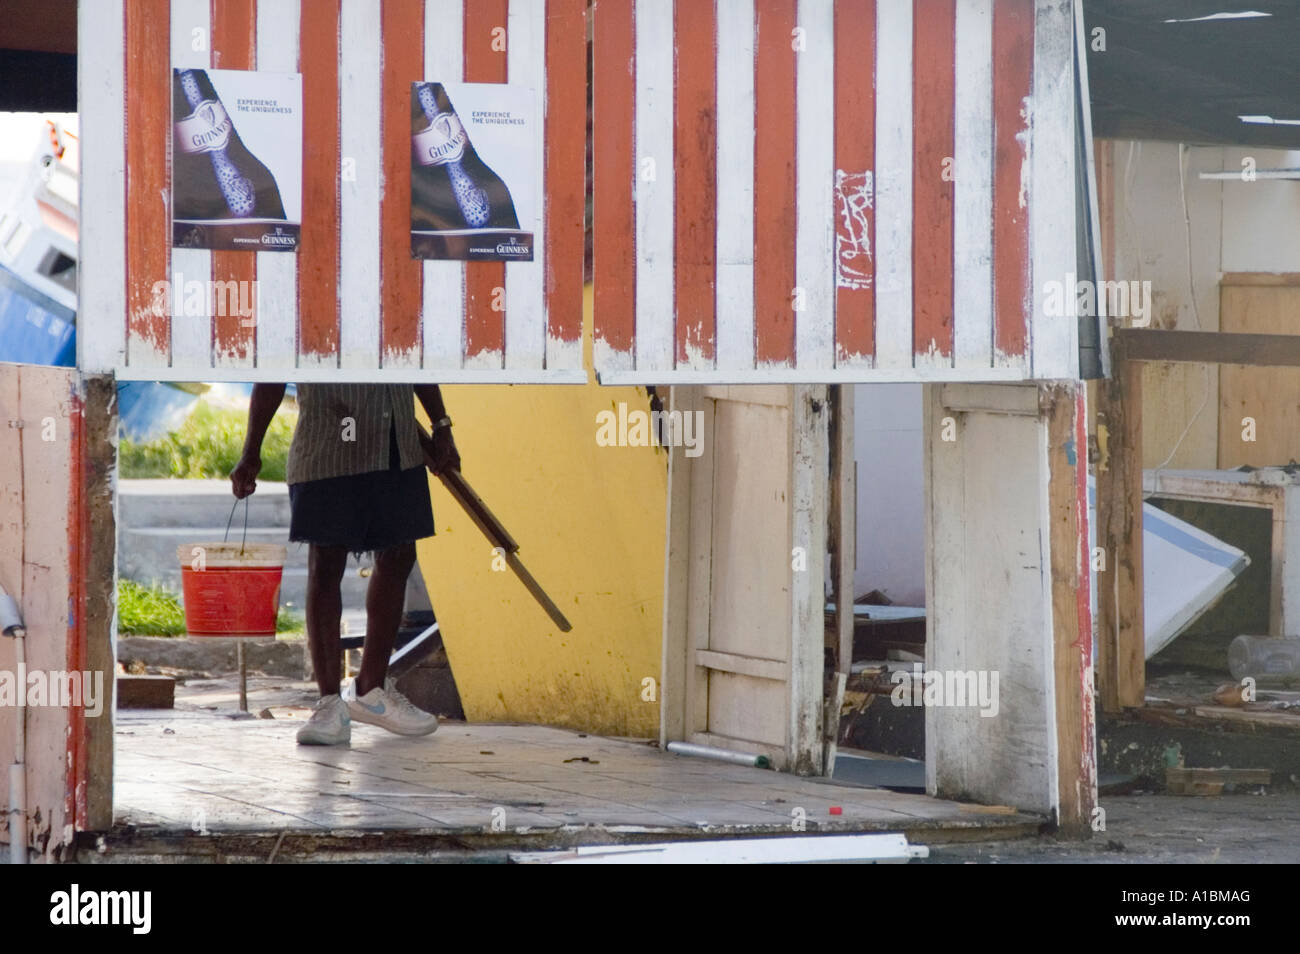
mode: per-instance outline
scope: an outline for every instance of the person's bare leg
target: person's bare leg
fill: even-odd
[[[346,548],[310,544],[308,558],[308,579],[306,599],[306,625],[310,652],[318,688],[322,697],[339,694],[341,675],[340,623],[341,617],[341,580],[346,567],[348,552]]]
[[[368,586],[366,599],[367,623],[361,670],[356,679],[356,693],[359,698],[378,686],[383,686],[404,606],[406,583],[416,559],[416,546],[412,543],[395,546],[376,553],[373,572]]]

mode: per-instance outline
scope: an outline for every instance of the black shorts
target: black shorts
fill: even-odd
[[[420,467],[402,470],[393,440],[388,470],[289,484],[291,512],[290,541],[343,548],[355,553],[381,550],[435,535],[426,468]]]

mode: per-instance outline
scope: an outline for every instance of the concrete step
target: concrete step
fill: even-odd
[[[235,502],[229,480],[136,479],[118,481],[119,503],[118,519],[120,525],[131,527],[225,526]],[[290,518],[288,487],[283,483],[259,481],[256,492],[248,498],[248,521],[250,526],[288,526]],[[232,532],[243,526],[245,505],[241,503],[235,509]]]

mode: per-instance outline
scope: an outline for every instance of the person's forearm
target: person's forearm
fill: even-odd
[[[431,425],[436,426],[437,422],[447,416],[440,390],[438,385],[418,384],[414,386],[414,391],[424,408],[430,419]]]
[[[243,452],[247,456],[260,457],[262,443],[267,430],[284,397],[286,384],[259,383],[254,385],[249,405],[248,426]]]

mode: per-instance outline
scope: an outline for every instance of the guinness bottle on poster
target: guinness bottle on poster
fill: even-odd
[[[218,248],[242,248],[252,250],[292,250],[296,245],[297,228],[268,230],[267,225],[286,218],[278,186],[269,168],[246,148],[204,69],[173,69],[174,146],[173,151],[173,244]]]
[[[521,230],[512,196],[505,182],[480,158],[442,83],[415,83],[412,91],[412,207],[411,211],[412,253],[415,257],[478,260],[532,260],[532,233]]]

